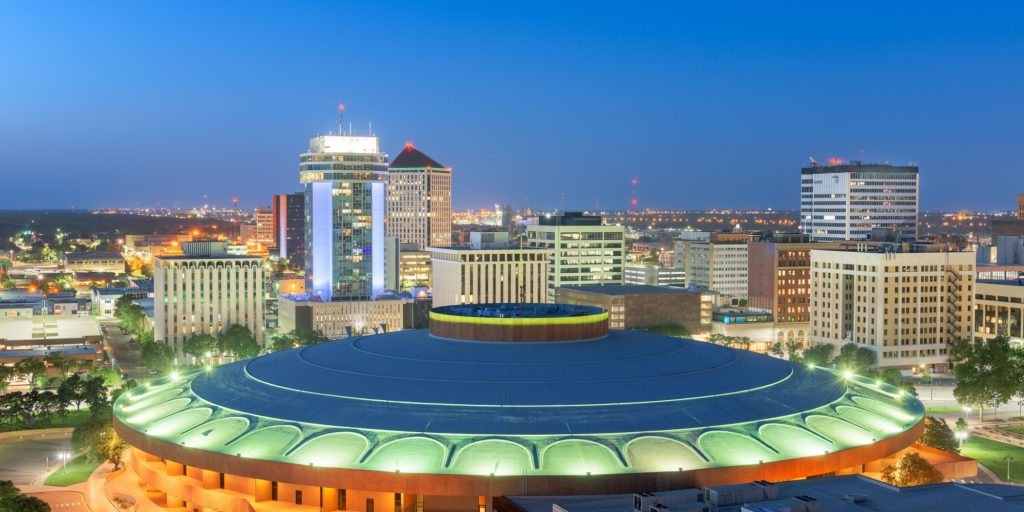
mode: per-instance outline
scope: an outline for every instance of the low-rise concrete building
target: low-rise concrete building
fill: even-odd
[[[411,305],[413,301],[397,299],[320,301],[316,297],[305,294],[281,295],[278,302],[278,323],[280,332],[289,332],[295,330],[307,330],[318,331],[330,339],[403,330],[406,313],[404,309],[407,303]]]
[[[555,302],[560,303],[601,307],[609,312],[609,327],[613,329],[629,329],[650,327],[660,325],[676,325],[684,327],[694,335],[708,332],[711,326],[713,309],[717,295],[709,291],[662,286],[636,285],[588,285],[556,288]]]
[[[120,254],[112,252],[97,252],[93,253],[66,253],[63,258],[62,264],[65,271],[75,274],[82,272],[104,272],[119,275],[125,273],[125,263],[124,259]]]

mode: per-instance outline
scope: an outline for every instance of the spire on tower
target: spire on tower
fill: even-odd
[[[338,120],[338,135],[344,135],[344,114],[345,106],[343,103],[339,103],[338,106],[339,117]]]

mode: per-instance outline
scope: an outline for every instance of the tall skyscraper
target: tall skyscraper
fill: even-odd
[[[553,249],[549,270],[547,300],[553,303],[556,288],[566,286],[597,285],[623,285],[624,227],[615,225],[603,225],[601,217],[575,212],[566,212],[560,215],[539,218],[537,224],[527,226],[528,246]]]
[[[278,256],[289,260],[293,265],[302,261],[304,257],[305,237],[305,196],[303,192],[298,193],[274,195],[272,204],[273,216],[273,239],[276,246]]]
[[[372,136],[341,135],[319,135],[310,139],[308,151],[300,156],[300,182],[305,186],[306,230],[305,265],[308,292],[323,301],[335,299],[370,299],[385,288],[384,266],[385,202],[387,175],[387,155],[380,151],[378,137]]]
[[[802,232],[811,235],[813,241],[866,240],[874,228],[886,228],[894,230],[901,239],[916,239],[918,232],[918,212],[919,170],[917,166],[898,166],[886,164],[866,164],[856,161],[845,163],[831,161],[826,165],[815,164],[801,170],[801,220]]]
[[[387,234],[406,244],[415,244],[418,249],[429,247],[447,247],[451,245],[451,225],[452,169],[442,165],[420,151],[411,143],[407,143],[400,154],[389,165],[389,179],[387,199]]]

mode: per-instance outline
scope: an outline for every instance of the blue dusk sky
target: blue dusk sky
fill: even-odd
[[[640,208],[798,208],[799,170],[811,156],[921,165],[922,209],[1009,210],[1024,187],[1024,165],[1019,161],[1024,130],[1024,2],[536,2],[276,2],[244,1],[120,2],[6,0],[0,6],[0,208],[77,208],[226,204],[236,195],[244,208],[269,204],[271,194],[298,190],[297,161],[310,136],[334,129],[339,101],[358,133],[371,125],[393,158],[407,140],[455,171],[455,207],[485,207],[497,202],[537,208],[628,208],[634,177]]]

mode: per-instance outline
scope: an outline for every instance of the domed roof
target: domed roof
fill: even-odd
[[[128,427],[174,443],[227,453],[305,464],[311,462],[347,468],[481,474],[510,470],[541,474],[577,474],[585,467],[597,474],[745,464],[800,457],[864,445],[903,432],[922,420],[923,405],[891,386],[749,352],[689,340],[628,331],[611,331],[603,338],[579,341],[485,342],[438,338],[423,329],[347,339],[283,351],[162,382],[117,401],[114,414]],[[312,447],[324,443],[337,444],[333,460],[323,460]]]

